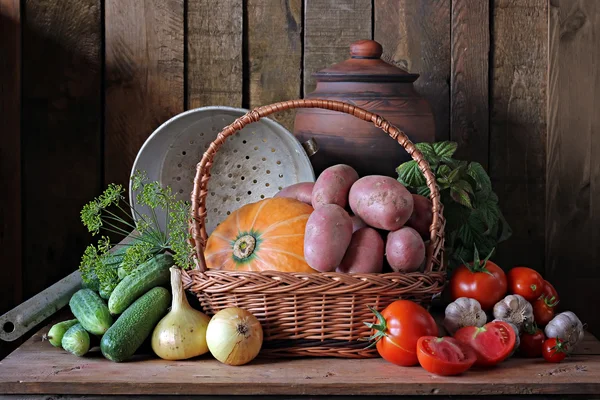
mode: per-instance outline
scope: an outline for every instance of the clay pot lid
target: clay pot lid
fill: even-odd
[[[402,69],[383,61],[381,57],[383,50],[381,44],[373,40],[361,40],[350,44],[350,58],[346,60],[319,71],[313,74],[317,81],[336,81],[389,82],[413,82],[420,76],[417,74],[412,74]]]

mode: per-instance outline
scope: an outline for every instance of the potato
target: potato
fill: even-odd
[[[375,228],[391,231],[397,230],[403,226],[409,218],[413,210],[413,199],[411,194],[401,183],[394,179],[386,176],[373,175],[361,178],[352,185],[349,195],[349,204],[354,214],[358,216],[368,225]],[[314,203],[314,191],[313,193],[313,205]]]
[[[356,231],[353,235],[349,246],[340,265],[337,267],[336,272],[347,273],[381,273],[383,265],[384,242],[380,235],[375,229],[369,227],[365,227]]]
[[[338,205],[332,204],[326,204],[312,212],[306,224],[304,242],[304,257],[309,266],[316,270],[323,272],[333,271],[341,262],[351,241],[352,235],[352,220],[346,211]]]
[[[336,204],[343,208],[347,207],[348,201],[348,194],[351,187],[359,178],[358,173],[350,166],[343,164],[339,164],[328,168],[323,171],[318,178],[313,189],[312,196],[312,206],[316,209],[321,206],[327,204]]]
[[[362,228],[367,227],[367,224],[363,221],[357,216],[355,215],[351,215],[352,222],[353,226],[353,233],[357,231]]]
[[[387,238],[386,249],[386,259],[393,270],[397,272],[412,272],[418,270],[422,264],[425,258],[425,245],[421,237],[417,231],[409,227],[404,227],[396,231],[390,233]]]
[[[309,205],[311,205],[312,193],[314,185],[314,182],[302,182],[300,183],[294,184],[287,187],[278,192],[274,197],[279,197],[292,198],[300,201]]]
[[[412,213],[405,225],[414,228],[421,236],[424,240],[430,238],[429,229],[432,223],[433,216],[432,203],[428,198],[420,195],[412,194],[414,207]]]

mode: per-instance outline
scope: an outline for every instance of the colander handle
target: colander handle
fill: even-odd
[[[433,206],[433,218],[430,233],[431,240],[427,249],[426,272],[430,271],[432,267],[431,258],[441,238],[442,221],[440,196],[434,175],[423,155],[409,139],[405,133],[378,115],[344,102],[318,99],[302,99],[286,101],[258,107],[239,118],[222,130],[206,151],[197,166],[191,198],[192,203],[190,224],[192,240],[196,255],[196,267],[201,271],[206,271],[206,263],[204,257],[204,249],[206,244],[207,236],[205,227],[207,189],[214,157],[228,137],[243,129],[247,125],[277,112],[298,108],[318,108],[342,112],[372,123],[398,142],[417,163],[426,180],[426,184],[430,190],[430,196]]]

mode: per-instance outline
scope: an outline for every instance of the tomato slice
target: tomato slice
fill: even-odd
[[[473,349],[469,346],[451,337],[444,337],[440,338],[433,336],[422,336],[417,343],[417,354],[420,365],[426,370],[431,373],[444,376],[457,375],[467,371],[475,362],[477,357]]]
[[[482,327],[465,327],[460,329],[455,333],[454,338],[461,342],[471,346],[477,355],[477,360],[474,365],[483,366],[492,366],[497,364],[509,357],[514,348],[516,340],[516,335],[511,326],[504,322],[500,321],[496,321],[488,323]]]

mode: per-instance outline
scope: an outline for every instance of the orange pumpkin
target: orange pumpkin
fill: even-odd
[[[205,259],[208,268],[226,270],[249,271],[257,271],[276,270],[286,272],[316,272],[306,262],[304,258],[304,234],[307,221],[313,210],[311,206],[291,198],[270,198],[254,203],[248,204],[233,212],[212,232],[207,241],[205,252]]]

